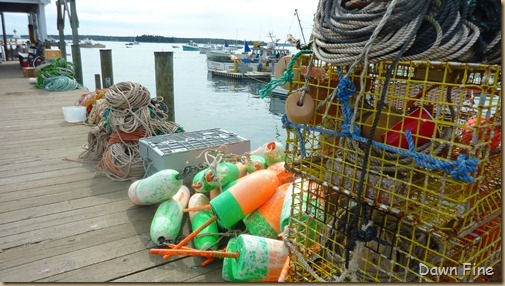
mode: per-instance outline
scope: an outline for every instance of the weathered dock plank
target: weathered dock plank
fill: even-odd
[[[157,281],[176,282],[190,281],[199,282],[220,282],[221,260],[204,267],[195,267],[193,257],[173,257],[168,260],[149,254],[149,249],[155,246],[149,235],[150,223],[158,205],[138,207],[128,200],[127,190],[131,182],[115,182],[97,173],[96,162],[66,161],[62,158],[76,159],[83,150],[82,146],[86,143],[90,126],[64,122],[62,107],[72,105],[87,91],[49,92],[37,89],[24,78],[21,68],[17,62],[9,62],[0,64],[0,166],[0,279],[4,282],[103,282],[107,281],[128,282],[153,282]],[[182,234],[189,234],[188,220],[186,216]]]

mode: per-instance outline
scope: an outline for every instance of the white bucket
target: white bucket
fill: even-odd
[[[70,123],[83,122],[86,118],[86,107],[82,106],[65,106],[67,107],[62,107],[65,121],[69,122]]]

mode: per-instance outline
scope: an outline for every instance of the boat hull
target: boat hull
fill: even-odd
[[[80,47],[83,48],[106,48],[106,46],[102,44],[80,44]]]
[[[199,51],[199,47],[197,47],[184,45],[182,46],[183,50],[184,51]]]

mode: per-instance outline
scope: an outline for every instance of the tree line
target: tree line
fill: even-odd
[[[110,41],[131,42],[136,41],[140,42],[153,43],[187,43],[191,41],[200,44],[205,44],[209,43],[216,44],[224,44],[226,40],[229,44],[237,44],[244,45],[244,41],[240,40],[224,39],[202,38],[191,38],[169,37],[162,36],[156,35],[144,35],[132,37],[130,36],[113,36],[91,35],[79,35],[80,40],[90,39],[94,41]],[[56,41],[59,39],[59,35],[47,35]],[[72,40],[72,35],[65,35],[64,38],[66,40]]]

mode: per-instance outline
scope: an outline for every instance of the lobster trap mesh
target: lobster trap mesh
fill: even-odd
[[[475,281],[482,277],[493,275],[494,267],[501,259],[501,217],[491,219],[463,237],[459,238],[425,228],[420,224],[413,223],[401,216],[376,207],[367,205],[358,221],[358,225],[364,225],[366,219],[369,225],[375,229],[373,238],[358,243],[351,251],[348,271],[345,265],[346,259],[346,245],[352,237],[346,234],[351,224],[357,204],[353,197],[345,193],[302,177],[301,181],[294,182],[301,191],[293,194],[292,211],[289,225],[288,238],[295,248],[290,255],[290,267],[289,282],[341,281],[350,282],[452,282]]]
[[[307,90],[306,95],[315,101],[314,115],[308,124],[293,124],[288,119],[283,123],[287,130],[286,149],[286,165],[294,171],[319,183],[325,183],[355,197],[357,186],[360,181],[367,139],[372,136],[373,141],[369,156],[362,197],[371,205],[400,214],[407,214],[411,221],[422,222],[426,227],[458,234],[463,236],[483,223],[486,217],[498,214],[501,209],[501,168],[495,169],[501,162],[501,70],[499,66],[423,61],[401,62],[393,67],[387,61],[368,66],[366,70],[355,70],[347,76],[357,89],[348,99],[342,97],[338,86],[346,72],[345,67],[337,67],[304,55],[293,67],[295,78],[292,85],[293,90]],[[384,105],[379,116],[379,99],[384,96]],[[375,133],[371,134],[376,119]],[[289,96],[299,96],[299,92]]]

